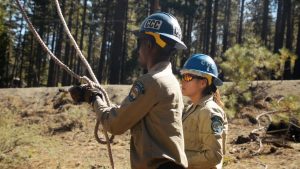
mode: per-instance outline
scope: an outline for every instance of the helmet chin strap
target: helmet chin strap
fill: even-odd
[[[202,77],[206,78],[208,82],[209,87],[212,83],[212,76],[211,76],[207,74],[203,74]]]
[[[162,48],[165,48],[167,44],[167,43],[160,38],[160,34],[159,34],[152,32],[145,32],[145,34],[153,36],[157,45],[158,45]]]

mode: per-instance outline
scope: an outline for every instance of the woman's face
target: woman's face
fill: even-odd
[[[202,93],[204,89],[205,89],[207,84],[207,80],[205,79],[200,79],[196,78],[196,76],[188,74],[183,74],[182,82],[182,93],[183,95],[191,98],[199,96],[202,97]]]

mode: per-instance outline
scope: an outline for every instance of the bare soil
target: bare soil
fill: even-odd
[[[0,168],[19,168],[23,169],[40,168],[82,168],[87,169],[110,168],[106,145],[99,145],[94,138],[93,133],[95,122],[95,115],[88,104],[74,104],[67,92],[68,87],[62,88],[28,88],[0,89]],[[249,139],[249,135],[252,130],[258,128],[258,125],[251,122],[251,118],[254,118],[263,111],[256,107],[251,106],[244,109],[239,118],[230,119],[229,124],[229,132],[227,144],[227,152],[224,161],[224,169],[257,168],[282,168],[295,169],[300,168],[300,144],[286,139],[281,136],[277,136],[267,135],[262,132],[258,133],[266,139],[260,152],[256,153],[259,148],[259,142],[254,140]],[[130,136],[128,131],[124,134],[116,137],[112,146],[112,150],[116,168],[121,169],[130,168],[129,149],[129,142]],[[290,96],[291,95],[300,96],[300,81],[272,81],[270,82],[259,82],[267,86],[265,89],[266,97]],[[123,85],[104,86],[114,104],[119,104],[127,95],[131,86]],[[272,141],[267,143],[268,139]]]

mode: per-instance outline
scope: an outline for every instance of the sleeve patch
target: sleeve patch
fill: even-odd
[[[211,127],[214,134],[221,134],[223,131],[224,127],[222,118],[217,116],[213,116],[211,119],[212,123],[211,122]]]
[[[130,102],[134,101],[140,94],[144,94],[144,85],[140,82],[138,81],[134,83],[133,87],[132,87],[128,96]]]

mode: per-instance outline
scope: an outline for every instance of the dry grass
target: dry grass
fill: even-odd
[[[37,88],[35,89],[10,89],[0,90],[0,168],[7,169],[22,168],[20,169],[51,168],[63,168],[61,169],[77,168],[90,169],[109,168],[109,161],[107,153],[106,146],[97,144],[93,135],[93,130],[95,123],[95,115],[91,110],[90,105],[85,104],[79,105],[73,105],[70,101],[70,96],[65,93],[59,93],[57,88]],[[227,149],[227,154],[224,159],[224,168],[232,169],[239,168],[264,168],[265,163],[270,168],[290,168],[295,169],[300,166],[300,144],[292,144],[292,149],[276,147],[276,151],[270,154],[272,145],[265,145],[261,154],[253,156],[250,153],[258,149],[258,144],[254,142],[247,144],[236,145],[231,143],[240,135],[247,135],[257,126],[250,123],[245,119],[230,119]],[[130,168],[129,151],[129,142],[130,136],[128,132],[123,135],[115,137],[115,142],[112,146],[116,168],[121,169]],[[128,93],[130,86],[108,86],[106,89],[114,102],[119,103]],[[289,84],[284,82],[284,88],[279,85],[275,89],[268,89],[268,94],[289,93],[299,93],[294,86],[290,84],[294,89],[290,91]],[[254,118],[257,114],[248,111]]]

